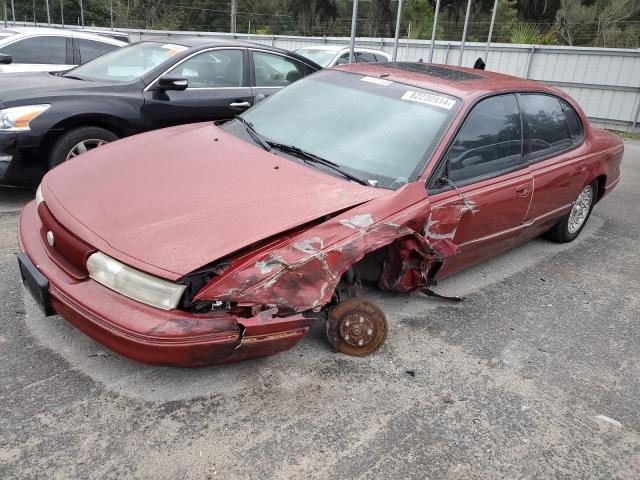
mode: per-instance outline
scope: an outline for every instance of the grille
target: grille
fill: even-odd
[[[38,207],[38,213],[42,223],[42,227],[40,233],[43,244],[49,256],[53,261],[70,275],[79,280],[87,277],[88,273],[86,269],[86,261],[89,255],[97,250],[76,237],[59,223],[53,216],[44,203],[41,203]],[[48,232],[52,232],[54,240],[52,247],[49,243],[47,237]]]
[[[476,74],[425,63],[413,62],[391,62],[383,64],[386,66],[397,69],[426,75],[454,82],[460,82],[473,80],[484,79],[485,77]]]

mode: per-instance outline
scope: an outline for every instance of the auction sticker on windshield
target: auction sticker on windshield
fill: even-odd
[[[402,99],[416,102],[451,110],[456,102],[449,98],[443,96],[413,91],[406,91],[401,98]]]
[[[189,48],[181,45],[169,44],[165,44],[160,47],[167,50],[166,55],[171,57],[188,49]]]

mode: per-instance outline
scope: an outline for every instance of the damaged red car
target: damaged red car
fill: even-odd
[[[356,64],[319,72],[290,86],[225,125],[206,123],[168,128],[120,140],[65,163],[48,173],[20,217],[20,268],[24,282],[47,314],[57,313],[102,344],[127,357],[146,363],[186,366],[202,366],[273,354],[294,346],[317,320],[325,321],[328,341],[340,352],[363,356],[381,347],[388,329],[383,310],[362,296],[363,284],[374,284],[391,292],[432,294],[437,280],[543,234],[557,242],[570,242],[580,233],[594,205],[618,183],[623,144],[615,135],[591,127],[580,107],[563,92],[534,82],[489,72],[426,64],[390,63],[382,65]]]

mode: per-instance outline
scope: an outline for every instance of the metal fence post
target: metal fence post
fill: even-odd
[[[458,61],[458,67],[462,64],[463,55],[467,32],[471,8],[472,0],[468,0],[464,26],[462,38],[460,48],[460,55]]]
[[[236,28],[236,20],[237,0],[231,0],[231,9],[230,28],[230,32],[235,35],[234,36],[235,38]]]
[[[84,22],[84,15],[83,4],[83,0],[80,0],[80,8],[81,22],[81,26],[83,29],[85,25]]]
[[[640,94],[637,95],[638,99],[638,105],[636,109],[635,115],[632,121],[632,127],[631,132],[635,131],[636,126],[638,123],[638,122],[640,115]]]
[[[398,5],[395,34],[394,39],[394,44],[392,60],[396,62],[397,56],[398,46],[400,30],[400,27],[402,11],[403,0],[399,0]]]
[[[446,46],[445,57],[443,63],[444,65],[448,64],[448,59],[451,46],[451,44],[449,41]]]
[[[429,63],[433,63],[433,58],[435,46],[435,38],[436,34],[437,22],[439,12],[440,4],[440,0],[436,0],[436,3],[434,15],[432,32],[429,55]]]
[[[496,16],[498,5],[498,0],[495,0],[494,3],[491,20],[490,27],[488,35],[487,44],[485,50],[485,57],[484,61],[486,65],[487,64],[490,47]]]
[[[34,26],[37,26],[36,15],[36,4],[35,0],[32,1],[33,11],[33,20]]]
[[[7,13],[7,9],[6,0],[3,0],[3,5],[4,23],[4,27],[7,28],[8,24]]]
[[[61,24],[64,29],[65,24],[64,19],[64,0],[60,0],[61,21]]]
[[[533,60],[533,55],[534,57],[536,47],[532,45],[529,54],[527,61],[526,69],[524,78],[529,79],[530,73],[531,68]]]
[[[113,17],[113,0],[110,0],[109,5],[110,3],[110,24],[111,30],[114,30]]]
[[[15,9],[14,0],[11,0],[12,19],[12,20],[14,27],[16,22],[15,13]]]
[[[358,0],[353,0],[352,24],[351,27],[350,47],[349,56],[349,63],[353,63],[354,59],[354,50],[356,30],[357,20],[357,14]]]
[[[49,4],[49,0],[45,0],[46,7],[47,21],[47,22],[50,27],[51,23],[50,12]]]

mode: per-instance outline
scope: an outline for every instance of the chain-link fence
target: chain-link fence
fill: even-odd
[[[4,4],[5,19],[10,24],[14,19],[19,22],[48,23],[92,27],[230,32],[232,22],[232,3],[237,2],[235,24],[237,33],[312,36],[349,36],[351,27],[351,1],[343,0],[310,1],[306,0],[105,0],[2,0]],[[568,17],[558,10],[556,17],[542,21],[520,21],[513,0],[499,0],[497,20],[493,31],[492,40],[499,43],[534,44],[640,48],[640,3],[636,0],[603,0],[603,2],[629,2],[628,11],[611,20],[603,13],[579,13]],[[387,1],[388,8],[380,15],[371,11],[376,0],[363,1],[359,7],[356,35],[360,37],[394,37],[398,0]],[[425,0],[405,0],[399,33],[401,38],[430,39],[433,23],[433,4]],[[465,1],[444,3],[437,22],[436,40],[460,40],[463,34],[466,5]],[[486,41],[490,26],[492,2],[488,0],[474,0],[471,5],[467,36],[467,41]],[[305,5],[311,4],[326,5],[325,9],[309,10]]]

